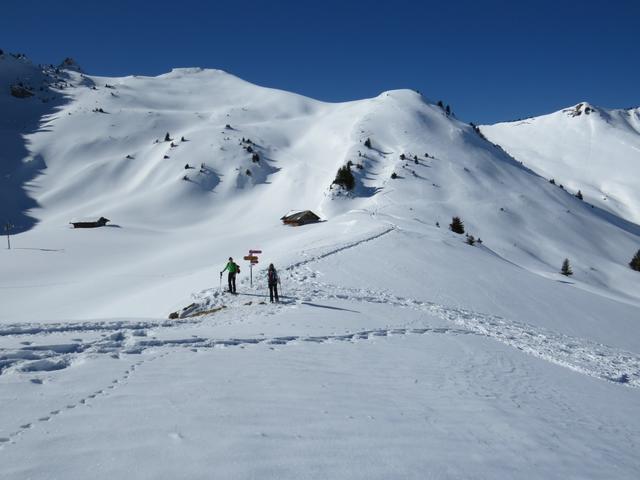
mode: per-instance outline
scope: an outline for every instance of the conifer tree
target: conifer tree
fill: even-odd
[[[629,264],[630,267],[635,271],[640,271],[640,249],[639,249]]]
[[[561,274],[568,276],[572,275],[573,273],[571,266],[568,259],[566,257],[562,265],[561,270]]]
[[[368,148],[372,148],[371,142],[370,138],[367,138],[364,143],[364,145]]]
[[[579,200],[583,200],[583,196],[580,190],[579,189],[576,195],[575,195]]]
[[[465,232],[464,227],[464,225],[460,217],[454,216],[450,225],[449,226],[451,231],[458,234],[462,234]]]
[[[349,167],[346,165],[339,169],[333,182],[333,183],[341,186],[348,190],[352,190],[355,185],[355,179]]]

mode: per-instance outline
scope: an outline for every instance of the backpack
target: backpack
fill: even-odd
[[[268,280],[269,284],[277,284],[278,277],[275,269],[271,270],[268,270]]]

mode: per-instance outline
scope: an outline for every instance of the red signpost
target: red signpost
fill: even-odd
[[[252,288],[252,272],[253,266],[259,263],[259,258],[258,260],[257,254],[261,254],[263,252],[260,250],[249,250],[249,255],[243,257],[245,261],[249,261],[250,263],[250,284]]]

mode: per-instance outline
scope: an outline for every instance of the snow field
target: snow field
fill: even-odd
[[[547,126],[526,131],[535,144],[517,151],[523,140],[505,133],[504,152],[415,92],[395,89],[371,99],[332,104],[250,84],[219,70],[179,69],[158,77],[100,78],[69,70],[55,75],[6,57],[0,58],[0,106],[0,139],[9,155],[0,159],[0,216],[11,216],[18,227],[11,250],[0,250],[0,405],[0,478],[270,478],[636,478],[638,469],[640,358],[640,277],[626,266],[640,239],[633,185],[634,112],[563,112],[528,123]],[[221,294],[218,272],[231,254],[237,261],[252,247],[264,250],[250,289],[247,264],[243,261],[237,297]],[[16,99],[5,93],[16,75],[31,75],[33,83],[57,80],[32,99]],[[278,219],[288,210],[310,208],[325,221],[300,228],[283,227]],[[264,267],[274,261],[282,277],[281,305],[266,303]],[[352,193],[329,187],[338,168],[350,161],[357,185]],[[467,232],[484,240],[473,247],[446,228],[454,215],[462,216]],[[70,230],[71,220],[103,215],[112,220],[109,228]],[[564,257],[570,258],[575,275],[566,278],[557,272]],[[568,187],[564,191],[548,183],[551,174]],[[525,129],[502,125],[493,130],[513,132]],[[616,157],[612,171],[602,148]],[[571,195],[580,186],[587,203]]]

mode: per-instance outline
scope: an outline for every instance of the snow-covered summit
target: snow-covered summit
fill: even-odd
[[[513,156],[544,177],[564,186],[574,194],[579,190],[587,201],[599,207],[636,223],[640,223],[640,190],[637,180],[640,176],[640,108],[620,109],[610,109],[594,106],[586,102],[581,102],[576,105],[550,114],[518,121],[482,126],[482,132],[492,141],[500,145]]]

